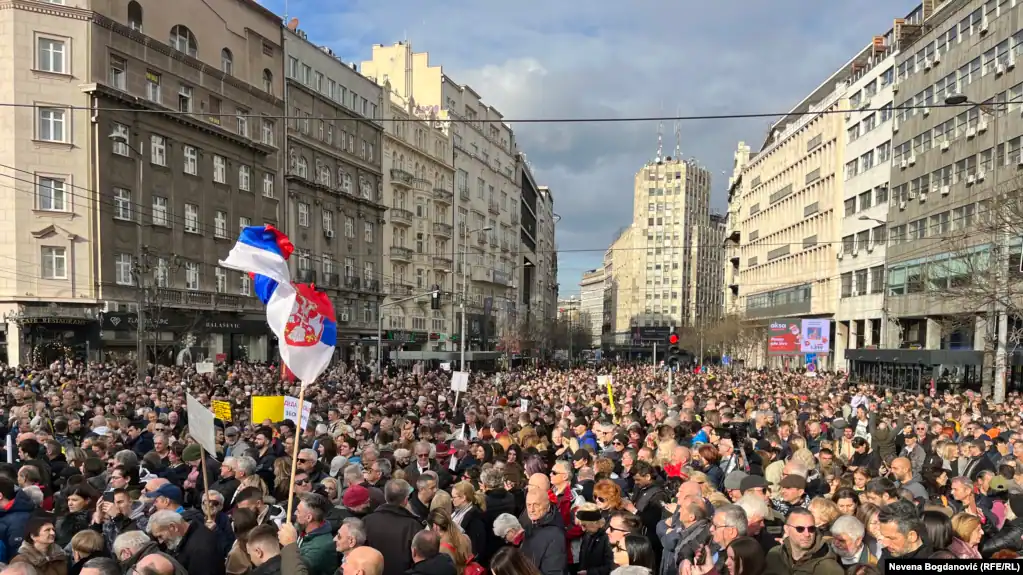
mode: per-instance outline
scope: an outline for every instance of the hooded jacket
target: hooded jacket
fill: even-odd
[[[24,539],[25,531],[25,524],[35,511],[36,506],[29,496],[19,489],[13,499],[6,508],[0,507],[0,542],[4,547],[1,559],[8,563],[11,557],[16,555]]]

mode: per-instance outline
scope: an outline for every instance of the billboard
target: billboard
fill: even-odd
[[[779,319],[771,322],[768,328],[768,354],[778,356],[793,356],[810,353],[815,354],[826,354],[830,352],[830,337],[831,319]]]

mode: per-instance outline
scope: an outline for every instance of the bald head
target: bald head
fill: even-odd
[[[165,485],[170,483],[168,479],[162,478],[157,478],[146,481],[143,489],[145,496],[152,492]]]
[[[692,481],[686,481],[679,486],[678,494],[680,499],[688,497],[702,497],[702,487],[699,483]]]
[[[528,481],[527,490],[531,492],[536,491],[545,494],[550,490],[551,484],[547,475],[542,473],[535,473],[530,476]]]
[[[144,557],[137,563],[136,570],[141,573],[147,573],[146,569],[149,569],[148,573],[152,573],[160,575],[174,575],[175,569],[172,563],[163,555],[154,553]]]
[[[364,546],[360,546],[350,551],[345,557],[345,562],[343,568],[343,575],[353,575],[361,571],[366,575],[382,575],[384,564],[384,559],[381,553],[372,547]]]
[[[893,460],[891,464],[891,468],[893,472],[897,477],[902,478],[912,475],[912,463],[908,458],[902,457],[898,457]]]

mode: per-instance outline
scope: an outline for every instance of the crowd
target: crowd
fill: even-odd
[[[313,406],[311,422],[301,430],[291,420],[250,422],[249,397],[298,393],[275,366],[233,364],[209,375],[182,368],[156,367],[139,379],[130,366],[67,362],[34,368],[3,368],[3,417],[9,451],[0,471],[0,575],[483,575],[724,575],[878,573],[891,558],[1016,557],[1023,549],[1023,436],[1019,396],[997,406],[971,394],[928,398],[847,383],[841,375],[718,371],[676,375],[671,383],[653,366],[613,365],[576,370],[530,368],[473,377],[457,405],[448,374],[418,369],[377,376],[338,367],[307,388],[304,398]],[[217,421],[217,453],[206,453],[188,434],[185,392],[207,405],[214,400],[231,402],[232,421]],[[613,402],[598,376],[611,375]]]

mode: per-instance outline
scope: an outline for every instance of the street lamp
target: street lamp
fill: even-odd
[[[143,382],[146,371],[146,363],[142,332],[146,325],[144,305],[144,282],[142,258],[143,254],[142,225],[141,202],[135,202],[135,220],[137,228],[136,241],[135,263],[137,287],[137,322],[136,331],[137,377],[139,382]],[[136,157],[136,192],[141,200],[143,185],[143,155],[141,151],[133,147],[124,135],[116,131],[107,136],[114,144],[122,144],[134,153]]]
[[[460,340],[460,371],[466,372],[465,362],[466,340],[466,305],[468,281],[468,267],[467,262],[468,250],[468,236],[474,233],[490,231],[494,228],[487,226],[473,230],[469,230],[467,225],[463,225],[463,232],[462,257],[462,273],[463,279],[461,305]]]

